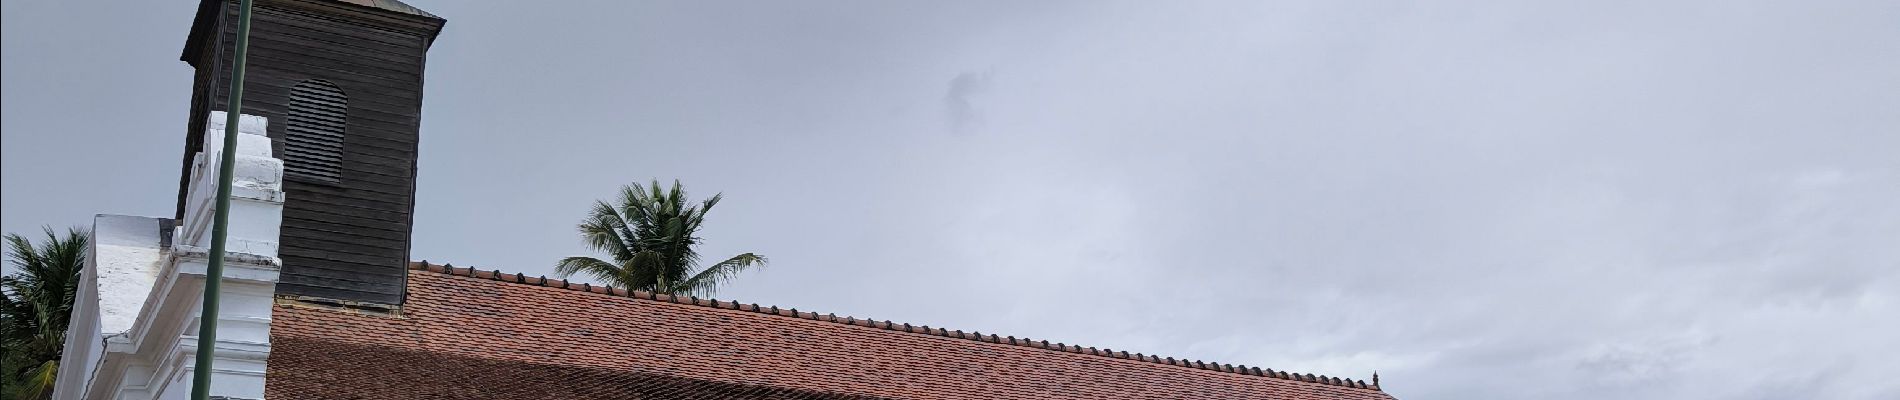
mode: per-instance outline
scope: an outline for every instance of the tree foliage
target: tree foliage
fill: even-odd
[[[743,253],[701,268],[698,254],[693,248],[702,240],[696,236],[707,214],[723,198],[721,193],[696,204],[689,201],[681,184],[676,180],[670,189],[663,189],[656,179],[649,186],[633,183],[623,187],[617,202],[597,201],[577,230],[591,249],[605,254],[607,258],[580,256],[563,258],[554,268],[562,276],[581,274],[611,285],[666,294],[709,296],[721,286],[746,270],[765,266],[767,258],[753,253]]]
[[[81,271],[85,264],[88,234],[81,229],[70,229],[63,239],[49,227],[45,229],[46,240],[37,246],[21,235],[9,234],[4,237],[9,253],[9,266],[15,271],[0,278],[0,346],[5,350],[0,359],[0,396],[9,399],[38,399],[50,397],[64,343],[65,334]]]

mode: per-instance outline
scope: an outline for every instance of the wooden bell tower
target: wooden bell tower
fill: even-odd
[[[279,253],[283,263],[276,294],[336,300],[344,303],[395,306],[402,301],[410,241],[426,53],[446,20],[396,0],[254,0],[243,112],[268,118],[274,156],[284,161],[285,193]],[[180,59],[196,68],[181,176],[179,218],[193,154],[199,152],[207,115],[226,104],[237,17],[235,0],[202,0]]]

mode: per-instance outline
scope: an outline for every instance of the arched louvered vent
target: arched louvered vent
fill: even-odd
[[[326,182],[339,182],[341,175],[341,160],[347,113],[347,98],[339,88],[330,82],[319,80],[306,80],[294,86],[291,91],[282,158],[285,164],[286,176],[305,178]]]

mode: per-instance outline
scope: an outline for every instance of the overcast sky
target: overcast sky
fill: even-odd
[[[726,288],[720,298],[1206,360],[1365,379],[1378,369],[1388,391],[1403,399],[1900,399],[1900,167],[1900,1],[1336,1],[1122,2],[822,1],[532,2],[412,0],[449,20],[428,61],[413,257],[540,275],[559,257],[586,254],[573,229],[589,204],[631,181],[682,179],[696,195],[726,194],[702,233],[709,259],[751,250],[774,262]],[[93,213],[170,216],[192,73],[178,58],[195,0],[90,2],[7,0],[4,8],[4,230],[36,233],[41,225],[89,225]]]

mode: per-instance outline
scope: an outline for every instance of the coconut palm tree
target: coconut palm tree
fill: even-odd
[[[752,253],[740,254],[702,268],[698,266],[699,256],[693,248],[701,241],[696,235],[708,212],[722,199],[722,193],[691,206],[682,185],[676,180],[669,190],[663,190],[656,179],[648,187],[635,183],[623,186],[617,204],[598,200],[587,217],[578,227],[584,241],[593,250],[606,253],[608,259],[581,256],[564,258],[557,263],[554,271],[562,277],[583,274],[610,285],[659,293],[710,296],[723,284],[747,269],[764,266],[768,261],[765,257]]]
[[[50,397],[64,343],[64,336],[81,271],[84,267],[88,234],[80,229],[70,229],[63,240],[48,226],[45,241],[37,247],[22,235],[8,234],[4,239],[9,249],[9,261],[15,272],[0,278],[0,347],[4,347],[4,355],[0,355],[0,383],[5,385],[0,394],[10,399],[40,399]]]

